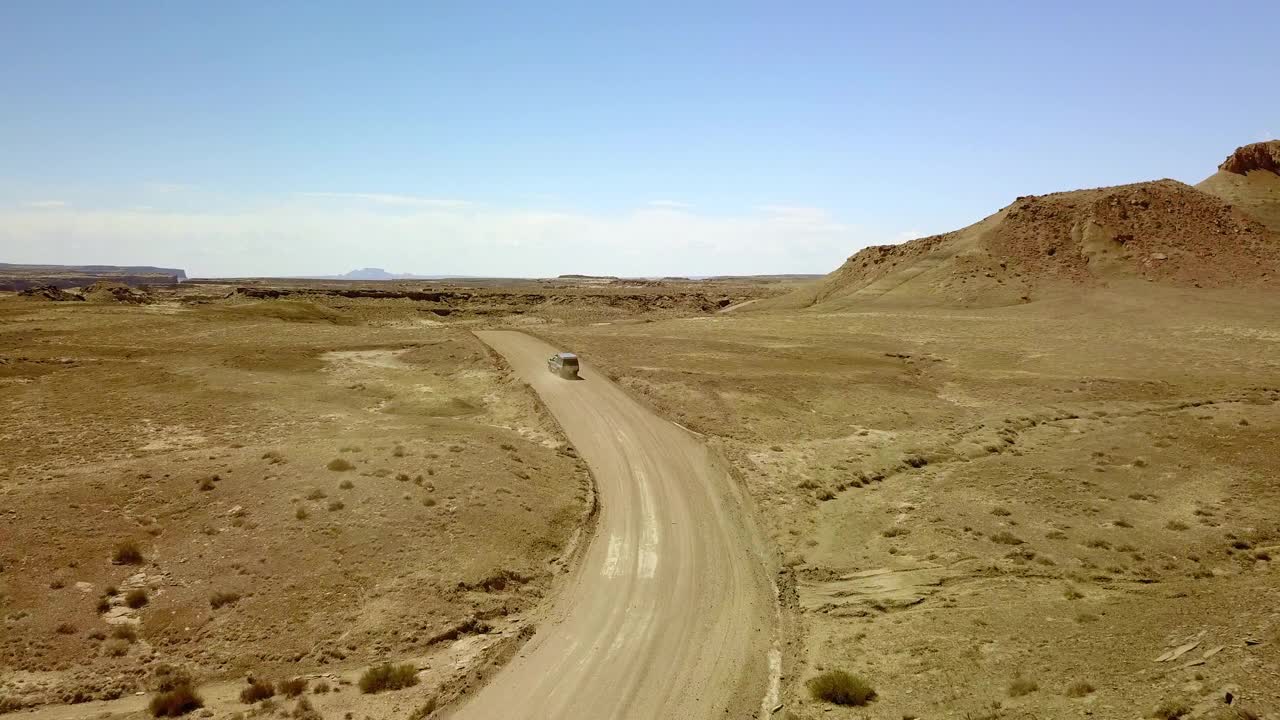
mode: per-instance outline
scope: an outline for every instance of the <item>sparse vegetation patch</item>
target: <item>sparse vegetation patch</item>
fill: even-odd
[[[386,691],[397,690],[412,686],[418,683],[417,669],[412,665],[406,664],[393,665],[388,663],[370,668],[360,677],[359,686],[363,693],[370,694]]]
[[[841,670],[831,670],[810,679],[806,685],[814,699],[838,705],[849,706],[864,706],[876,698],[876,693],[869,683],[860,677]]]

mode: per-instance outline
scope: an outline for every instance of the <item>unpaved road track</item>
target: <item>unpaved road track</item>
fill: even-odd
[[[513,660],[452,716],[469,720],[589,718],[742,718],[759,716],[770,678],[767,659],[772,641],[773,595],[758,544],[733,483],[701,442],[688,432],[650,412],[585,364],[579,381],[564,380],[547,372],[546,361],[557,349],[520,332],[478,332],[540,396],[595,475],[601,506],[598,528],[583,558],[534,636]]]

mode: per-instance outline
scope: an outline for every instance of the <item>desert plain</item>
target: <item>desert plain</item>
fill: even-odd
[[[1280,710],[1280,268],[1280,145],[1244,146],[1200,186],[1165,181],[1023,198],[965,230],[862,251],[826,278],[562,279],[381,283],[247,279],[4,293],[0,310],[0,713],[16,718],[151,717],[150,700],[184,677],[202,694],[202,717],[427,718],[461,713],[541,631],[565,620],[548,610],[579,574],[603,508],[591,467],[527,381],[481,337],[486,330],[514,330],[582,357],[591,375],[692,436],[730,481],[735,511],[761,540],[750,556],[775,590],[776,614],[752,629],[775,639],[776,658],[753,658],[721,716],[792,718],[1266,718]],[[834,670],[853,674],[872,691],[857,702],[832,703],[809,682]],[[408,665],[413,682],[386,692],[363,692],[368,670]],[[255,682],[272,684],[272,697],[242,695]]]

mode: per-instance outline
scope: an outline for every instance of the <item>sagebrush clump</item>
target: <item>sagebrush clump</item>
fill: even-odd
[[[149,703],[150,714],[154,717],[178,717],[203,707],[203,699],[195,691],[189,682],[180,682],[170,689],[154,696]]]
[[[1016,677],[1010,684],[1008,688],[1008,695],[1011,697],[1021,697],[1036,691],[1039,689],[1038,683],[1034,680],[1026,678]]]
[[[136,565],[144,563],[144,557],[137,543],[132,540],[126,540],[117,545],[113,553],[112,560],[114,564],[131,565]]]
[[[241,597],[240,593],[232,591],[218,591],[210,595],[210,604],[212,609],[216,610],[226,605],[239,601]]]
[[[1065,694],[1067,697],[1078,698],[1087,696],[1095,691],[1094,686],[1086,681],[1078,681],[1073,683],[1066,689]]]
[[[418,681],[416,668],[410,664],[393,665],[389,663],[378,666],[372,667],[363,674],[359,681],[359,687],[363,693],[370,694],[390,690],[396,690],[416,685]]]
[[[811,694],[815,699],[843,706],[864,706],[876,697],[876,691],[864,679],[841,670],[831,670],[808,680],[806,684]]]
[[[145,589],[140,588],[136,588],[131,590],[125,595],[124,604],[131,609],[138,609],[148,604],[149,598]]]
[[[253,704],[272,697],[276,694],[274,685],[271,681],[258,679],[251,679],[249,685],[242,690],[239,697],[242,703],[249,704]]]

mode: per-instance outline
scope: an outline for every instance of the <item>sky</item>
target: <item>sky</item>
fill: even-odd
[[[1280,135],[1280,58],[1275,54],[1276,2],[751,2],[328,2],[104,3],[11,0],[0,5],[0,262],[142,264],[182,267],[193,277],[337,274],[366,265],[422,274],[537,276],[577,273],[643,276],[828,272],[858,249],[963,227],[1025,195],[1162,178],[1198,183],[1236,146]]]

